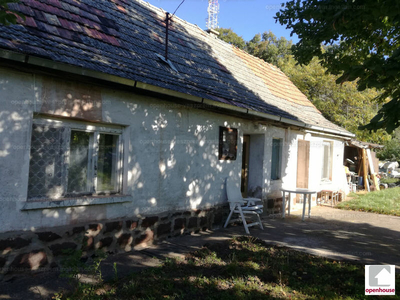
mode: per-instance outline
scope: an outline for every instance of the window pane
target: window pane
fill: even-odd
[[[118,135],[100,134],[99,143],[98,159],[97,168],[97,192],[112,191],[117,191],[117,179],[118,169],[117,165],[118,159]]]
[[[323,153],[322,172],[322,179],[330,180],[328,179],[330,179],[331,157],[331,143],[329,142],[323,142]]]
[[[64,128],[55,128],[45,125],[41,125],[33,124],[32,131],[30,155],[29,181],[28,188],[28,199],[42,199],[46,198],[51,199],[57,199],[62,197],[64,193],[63,184],[62,185],[65,148],[65,144],[63,138]]]
[[[219,144],[219,159],[228,160],[236,160],[237,152],[237,141],[238,133],[237,129],[226,128],[224,127],[220,127]]]
[[[271,171],[271,180],[277,180],[281,178],[281,139],[273,139],[272,144],[272,152]]]
[[[89,152],[89,145],[91,133],[84,132],[80,131],[71,131],[70,148],[69,164],[68,175],[68,193],[79,193],[90,192],[90,186],[88,183],[88,174]]]

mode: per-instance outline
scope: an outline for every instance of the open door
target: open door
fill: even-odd
[[[308,188],[309,176],[309,164],[310,146],[310,142],[308,141],[302,140],[298,140],[298,145],[297,166],[297,176],[296,187],[299,188]],[[301,199],[296,197],[296,202],[299,203],[303,200]]]
[[[244,135],[243,138],[242,160],[241,181],[241,192],[243,197],[247,197],[248,189],[248,184],[249,166],[249,162],[250,136],[248,135]]]

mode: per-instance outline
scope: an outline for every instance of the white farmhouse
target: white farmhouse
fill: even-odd
[[[127,251],[138,245],[160,238],[221,226],[226,218],[227,206],[225,178],[236,177],[244,194],[260,196],[264,199],[280,199],[282,187],[339,190],[344,190],[343,155],[344,143],[354,135],[328,121],[279,69],[220,40],[214,35],[175,16],[170,22],[166,57],[166,16],[164,11],[141,1],[131,0],[78,1],[68,0],[22,0],[9,6],[27,16],[16,25],[0,27],[0,266],[4,274],[18,266],[34,270],[54,265],[64,249]]]

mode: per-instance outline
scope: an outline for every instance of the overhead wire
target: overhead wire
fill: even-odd
[[[174,17],[175,14],[180,7],[186,0],[183,0],[178,6],[172,15],[171,18]]]

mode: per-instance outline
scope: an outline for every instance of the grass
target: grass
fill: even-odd
[[[383,178],[379,181],[382,183],[386,183],[388,184],[392,183],[399,184],[400,182],[400,178],[392,178],[386,177],[388,178]]]
[[[80,289],[71,294],[58,294],[57,299],[187,299],[195,300],[200,299],[296,299],[375,299],[374,296],[364,296],[364,265],[340,261],[331,260],[321,257],[310,255],[283,247],[272,246],[252,237],[239,237],[228,241],[211,245],[207,245],[200,250],[190,254],[183,260],[167,260],[160,266],[156,268],[149,268],[139,273],[134,274],[127,278],[109,283],[102,283],[93,289],[94,293],[86,293]],[[400,276],[396,275],[396,285],[400,287]],[[384,299],[396,299],[388,296]]]
[[[389,215],[400,216],[400,186],[395,188],[387,189],[364,194],[351,194],[348,196],[354,199],[342,202],[337,205],[337,208],[349,210],[353,210],[366,212],[370,212]]]

